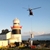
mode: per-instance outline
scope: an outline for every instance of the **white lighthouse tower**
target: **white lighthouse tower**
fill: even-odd
[[[11,35],[12,34],[11,36],[10,43],[15,43],[15,41],[18,47],[20,42],[21,44],[22,40],[21,35],[21,30],[22,26],[20,26],[20,22],[18,18],[15,18],[13,21],[13,26],[11,27],[12,31]]]

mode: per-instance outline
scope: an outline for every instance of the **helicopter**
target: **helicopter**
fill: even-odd
[[[31,10],[35,10],[40,8],[42,7],[38,7],[31,9],[32,8],[28,8],[27,11],[29,11],[29,15],[33,15],[33,11]],[[25,9],[26,9],[26,8],[25,7]]]

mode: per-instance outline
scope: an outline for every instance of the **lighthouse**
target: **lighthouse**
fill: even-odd
[[[12,31],[12,34],[21,34],[21,30],[22,26],[20,26],[20,22],[18,18],[17,18],[13,20],[13,27],[11,27]]]
[[[20,26],[20,20],[17,18],[16,17],[13,21],[13,26],[11,27],[12,31],[11,36],[10,43],[16,43],[17,46],[19,46],[19,45],[22,41],[21,32],[22,26]]]

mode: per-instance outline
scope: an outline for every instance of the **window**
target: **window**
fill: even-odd
[[[16,30],[15,28],[13,31],[12,29],[12,34],[21,34],[21,30],[19,29]]]

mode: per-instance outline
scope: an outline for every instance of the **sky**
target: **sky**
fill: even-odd
[[[20,20],[20,25],[22,26],[22,30],[23,34],[25,32],[30,32],[32,29],[33,32],[37,32],[35,33],[37,34],[50,33],[50,0],[0,0],[0,33],[2,29],[7,29],[11,30],[11,26],[13,26],[13,21],[16,17],[17,18]],[[32,10],[34,15],[35,16],[29,16],[29,12],[27,10],[28,8],[32,8],[32,9],[37,7],[41,7],[41,8],[34,10]],[[25,8],[27,9],[24,9]]]

